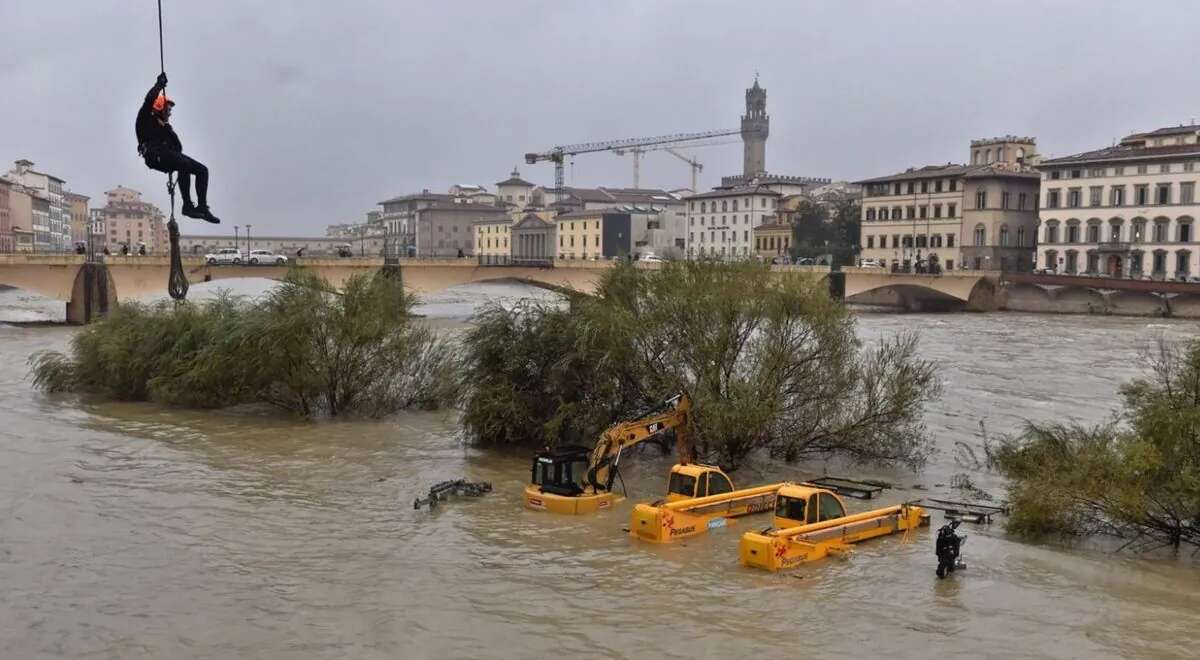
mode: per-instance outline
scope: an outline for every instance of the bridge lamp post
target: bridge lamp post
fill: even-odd
[[[252,248],[250,236],[251,224],[247,223],[246,227],[247,231],[246,230],[247,242],[247,258]]]
[[[239,234],[240,225],[235,225],[235,247],[240,255],[240,232]]]

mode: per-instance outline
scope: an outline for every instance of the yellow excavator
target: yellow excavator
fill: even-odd
[[[566,445],[540,451],[533,459],[531,481],[525,488],[524,503],[526,508],[564,514],[585,514],[608,509],[622,498],[613,492],[614,481],[619,475],[619,465],[622,452],[632,446],[651,439],[658,439],[666,430],[674,429],[677,452],[680,462],[672,468],[668,488],[667,501],[674,501],[706,495],[710,492],[726,492],[732,490],[732,482],[718,467],[691,464],[692,450],[687,430],[691,401],[685,394],[680,394],[631,419],[619,422],[606,429],[592,449],[578,445]]]

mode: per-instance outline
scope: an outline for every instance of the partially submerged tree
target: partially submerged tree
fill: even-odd
[[[32,356],[34,386],[51,391],[86,392],[123,400],[148,400],[193,407],[217,407],[252,402],[266,402],[304,415],[383,414],[410,407],[430,407],[455,399],[454,358],[449,343],[412,319],[412,300],[397,281],[382,275],[350,277],[340,295],[318,276],[295,271],[262,301],[251,301],[224,296],[206,304],[124,304],[109,317],[84,329],[72,341],[70,356],[51,351]]]
[[[551,419],[585,417],[575,430],[594,435],[607,423],[682,391],[693,399],[692,435],[701,454],[732,468],[760,447],[788,460],[816,454],[844,453],[860,460],[920,464],[931,448],[920,418],[924,403],[940,393],[932,366],[915,358],[915,338],[898,337],[864,350],[854,335],[854,321],[843,306],[829,297],[823,281],[801,274],[777,275],[762,265],[684,262],[649,271],[622,264],[605,275],[594,297],[574,300],[570,311],[522,310],[485,312],[466,343],[468,374],[466,401],[468,430],[481,439],[521,442],[521,418],[475,414],[515,400],[532,415],[539,442],[565,438]],[[560,383],[565,372],[579,378],[570,388],[554,386],[553,393],[531,390],[531,384]]]
[[[1160,342],[1150,361],[1149,375],[1123,386],[1124,412],[1115,423],[1094,427],[1030,424],[1021,436],[1004,438],[989,449],[991,460],[1010,481],[1008,491],[1012,514],[1008,521],[1009,530],[1026,535],[1072,535],[1102,533],[1122,537],[1138,548],[1200,546],[1200,340],[1182,347]]]

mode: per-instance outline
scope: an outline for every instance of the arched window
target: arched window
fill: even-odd
[[[1026,240],[1026,234],[1024,226],[1018,228],[1016,236],[1016,245],[1019,247],[1024,247]]]
[[[982,224],[977,224],[974,230],[974,246],[986,246],[986,227]]]
[[[1116,243],[1121,242],[1122,238],[1123,222],[1122,218],[1111,218],[1108,222],[1108,234],[1107,239],[1109,242]]]
[[[1154,221],[1152,242],[1162,243],[1167,242],[1169,233],[1169,219],[1164,217],[1158,217]]]
[[[1131,221],[1131,232],[1130,236],[1131,242],[1138,243],[1144,242],[1146,239],[1146,227],[1147,221],[1145,218],[1137,217]]]
[[[705,213],[706,211],[706,202],[702,201],[701,204],[700,209],[701,213]]]
[[[1074,250],[1068,250],[1065,254],[1065,265],[1064,272],[1068,274],[1074,274],[1078,272],[1078,252]]]
[[[1044,254],[1044,267],[1047,268],[1057,270],[1058,266],[1058,252],[1055,250],[1047,250]]]
[[[727,212],[728,210],[728,200],[722,200],[721,207],[722,212]]]
[[[1045,223],[1045,232],[1044,241],[1047,243],[1059,243],[1059,225],[1058,221],[1049,221]]]
[[[1016,154],[1016,159],[1018,163],[1023,163],[1025,156],[1025,152],[1023,148],[1018,148]]]
[[[999,243],[1001,247],[1009,247],[1009,230],[1007,225],[1002,225],[999,231]]]
[[[1195,240],[1195,233],[1193,227],[1193,219],[1189,216],[1182,216],[1176,220],[1176,239],[1178,242],[1185,243]]]
[[[1101,222],[1097,219],[1090,219],[1087,228],[1086,242],[1091,243],[1099,243],[1101,240]]]

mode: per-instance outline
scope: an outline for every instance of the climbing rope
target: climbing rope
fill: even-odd
[[[189,283],[182,265],[181,252],[179,245],[179,231],[175,216],[175,183],[173,174],[169,174],[167,187],[170,198],[170,217],[167,225],[170,245],[170,271],[168,283],[168,291],[171,298],[181,301],[185,299],[189,288]]]
[[[170,199],[170,217],[167,225],[170,247],[170,269],[168,283],[168,292],[171,298],[178,301],[185,300],[189,287],[189,283],[182,265],[181,251],[179,245],[179,231],[175,216],[175,182],[173,173],[168,173],[167,189]],[[165,73],[162,18],[162,1],[158,0],[158,21],[160,48],[160,72]]]

